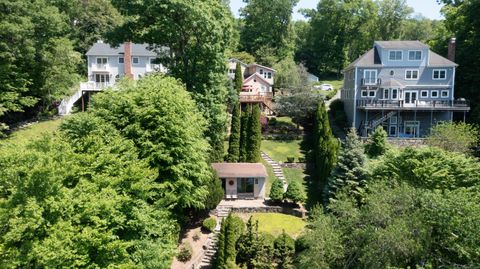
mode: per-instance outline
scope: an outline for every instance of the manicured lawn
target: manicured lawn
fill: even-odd
[[[295,157],[295,161],[297,162],[299,157],[304,157],[301,151],[300,146],[302,140],[291,140],[287,141],[275,140],[262,140],[261,150],[266,153],[274,160],[278,162],[286,162],[288,157]]]
[[[259,231],[268,233],[277,236],[281,234],[283,230],[288,234],[294,238],[300,235],[305,226],[305,221],[300,218],[293,216],[284,214],[276,213],[253,213],[252,216],[253,220],[258,220],[259,224]]]
[[[268,178],[267,178],[265,187],[266,187],[265,194],[268,198],[271,187],[271,186],[276,177],[275,176],[273,170],[273,169],[267,162],[262,159],[261,158],[261,163],[265,166],[268,174]]]
[[[4,144],[8,143],[20,145],[23,145],[35,139],[40,137],[44,134],[50,134],[55,132],[58,128],[62,121],[60,117],[59,119],[44,121],[37,123],[25,128],[17,130],[5,139],[0,140],[0,144],[4,143]]]
[[[304,181],[306,174],[305,174],[303,169],[293,168],[283,168],[283,172],[286,179],[289,184],[294,181],[296,181],[300,183],[303,186],[304,190],[305,191],[306,191],[306,187]]]

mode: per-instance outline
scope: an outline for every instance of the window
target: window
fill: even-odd
[[[444,98],[448,98],[449,96],[449,90],[442,90],[441,93],[441,97]]]
[[[361,95],[363,97],[367,97],[368,95],[366,90],[362,90]]]
[[[391,98],[394,100],[398,99],[398,89],[392,89],[391,94]]]
[[[235,69],[229,69],[229,73],[232,74],[236,73],[235,72]]]
[[[420,93],[421,98],[428,98],[428,91],[425,90],[421,91],[421,95]]]
[[[268,79],[270,79],[272,78],[272,73],[270,72],[267,73],[268,77],[267,75]]]
[[[419,71],[417,70],[406,70],[406,74],[405,79],[408,80],[416,80],[418,79]]]
[[[123,57],[119,57],[118,62],[119,64],[123,64],[124,62],[124,58]]]
[[[431,98],[438,98],[438,96],[439,92],[436,90],[435,90],[431,92]]]
[[[422,59],[422,51],[409,51],[409,60],[412,61],[417,61]]]
[[[384,89],[383,98],[385,99],[389,99],[389,89]]]
[[[389,129],[389,136],[396,136],[397,134],[397,126],[390,126]]]
[[[395,116],[392,116],[390,119],[390,124],[397,124],[398,122],[398,118],[395,114]]]
[[[97,65],[106,65],[108,62],[108,58],[98,57],[100,58],[96,58],[96,61]]]
[[[393,51],[389,51],[389,60],[394,61],[398,61],[402,60],[402,51],[392,50]]]
[[[377,70],[365,70],[364,73],[364,77],[365,85],[375,85],[377,80]]]
[[[133,65],[134,64],[138,64],[139,62],[139,58],[137,57],[133,57],[132,60]]]
[[[262,76],[264,72],[263,73],[263,69],[259,69],[261,70],[259,72]]]
[[[368,96],[371,97],[375,97],[376,95],[376,91],[368,91]]]
[[[433,72],[433,77],[431,77],[435,80],[445,80],[446,78],[446,70],[444,69],[434,69]]]
[[[254,191],[254,179],[252,178],[238,178],[237,181],[237,192],[240,193],[253,193]]]
[[[395,73],[394,70],[391,70],[390,73],[391,76],[394,76]]]
[[[158,64],[158,62],[159,62],[157,58],[150,58],[150,64],[154,65],[152,64]]]

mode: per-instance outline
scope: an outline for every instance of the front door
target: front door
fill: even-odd
[[[418,98],[418,92],[416,91],[405,91],[404,94],[404,105],[408,107],[412,107],[416,105],[416,102]]]
[[[239,199],[240,197],[242,198],[253,197],[254,195],[254,178],[238,178],[237,181],[237,192]]]

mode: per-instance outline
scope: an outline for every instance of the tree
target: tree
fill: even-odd
[[[273,181],[271,188],[269,198],[274,202],[281,202],[283,201],[284,193],[284,185],[282,181],[277,178]]]
[[[454,152],[458,152],[468,154],[472,153],[473,147],[477,146],[479,141],[479,130],[476,126],[461,122],[457,123],[451,122],[446,122],[435,125],[431,128],[430,133],[427,137],[426,141],[428,145],[441,148],[447,151]]]
[[[316,177],[318,184],[319,190],[323,191],[328,181],[328,178],[337,161],[337,154],[339,145],[337,140],[333,136],[329,123],[329,121],[324,102],[320,102],[318,105],[315,117],[314,136],[314,156]]]
[[[241,92],[243,84],[243,77],[242,70],[240,62],[237,62],[236,67],[234,81],[234,85],[236,90],[238,94]]]
[[[250,116],[250,106],[247,105],[247,106],[246,110],[241,113],[241,124],[240,141],[240,145],[239,149],[240,153],[239,162],[246,162],[247,160],[247,146],[248,128]]]
[[[218,249],[216,263],[216,268],[223,269],[229,269],[230,264],[235,264],[236,254],[237,256],[236,247],[236,242],[238,238],[238,234],[236,234],[236,230],[234,226],[233,218],[232,214],[228,214],[230,215],[222,221],[221,228],[219,236],[218,245]]]
[[[208,181],[207,186],[208,194],[205,201],[205,208],[211,210],[211,209],[215,209],[220,202],[224,197],[224,191],[221,182],[220,178],[218,177],[214,171],[212,171],[212,176],[210,180]]]
[[[247,52],[243,51],[239,51],[241,52],[235,52],[231,53],[231,58],[233,58],[237,59],[246,64],[251,64],[255,63],[255,57]]]
[[[208,128],[204,129],[211,147],[210,161],[218,161],[223,159],[224,151],[223,146],[227,121],[226,106],[227,85],[226,70],[226,54],[232,42],[233,21],[232,14],[222,2],[217,0],[209,0],[196,2],[193,6],[190,0],[168,1],[161,4],[150,1],[144,1],[112,0],[113,5],[126,17],[123,24],[110,35],[110,41],[117,44],[127,40],[131,40],[138,43],[144,43],[154,44],[155,48],[168,47],[168,55],[160,56],[160,61],[168,68],[172,76],[181,79],[191,93],[199,108],[208,123]]]
[[[276,99],[275,108],[277,112],[281,115],[285,115],[291,117],[293,122],[297,125],[297,129],[301,125],[305,127],[311,127],[312,122],[319,103],[324,101],[321,95],[308,92],[302,92],[296,94],[277,97]]]
[[[379,7],[379,11],[377,19],[378,30],[380,39],[386,41],[390,40],[399,39],[402,29],[399,25],[401,25],[413,11],[413,9],[407,5],[407,0],[382,0],[377,2]]]
[[[339,155],[337,164],[330,177],[329,180],[326,191],[327,191],[326,197],[330,198],[330,202],[335,201],[335,193],[341,191],[345,191],[353,197],[355,197],[360,204],[365,196],[365,194],[367,171],[365,167],[366,157],[364,151],[363,145],[358,137],[355,129],[351,128],[348,133],[344,144]]]
[[[249,269],[259,268],[263,268],[268,269],[273,268],[272,263],[273,258],[273,254],[272,247],[268,240],[266,236],[262,235],[258,232],[258,221],[253,221],[251,217],[247,222],[246,229],[245,233],[238,239],[237,246],[238,251],[237,254],[237,260],[238,264],[245,267]]]
[[[305,202],[307,197],[306,196],[304,191],[302,188],[301,184],[297,181],[294,181],[290,182],[284,195],[284,198],[289,200],[295,203],[301,203]]]
[[[370,157],[374,158],[383,155],[386,151],[388,146],[387,143],[388,143],[387,138],[387,134],[383,127],[379,126],[375,130],[373,134],[369,137],[369,140],[366,146],[366,150],[369,156]]]
[[[264,61],[260,61],[259,57],[265,55],[265,49],[271,49],[275,59],[282,59],[293,52],[293,33],[291,23],[293,9],[299,0],[276,0],[273,2],[267,2],[259,0],[248,0],[246,6],[241,10],[241,14],[244,24],[240,37],[240,44],[243,49],[256,57],[260,64],[272,64]]]
[[[261,135],[260,113],[260,109],[258,105],[253,105],[253,109],[248,122],[246,144],[246,161],[248,162],[255,163],[260,161],[261,143],[262,136]]]
[[[238,103],[234,105],[232,112],[231,128],[230,130],[229,145],[228,152],[227,161],[232,162],[238,162],[240,159],[240,151],[241,129],[242,131],[241,124],[241,116],[240,103],[239,105]]]
[[[277,264],[277,269],[294,269],[293,263],[293,259],[295,252],[295,241],[289,235],[285,233],[285,230],[283,230],[282,234],[277,237],[274,242],[275,253],[275,257]]]

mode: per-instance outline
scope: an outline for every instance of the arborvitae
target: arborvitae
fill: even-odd
[[[377,127],[372,135],[369,139],[367,146],[367,154],[368,152],[369,157],[374,158],[384,154],[386,152],[387,148],[387,134],[383,127],[379,126],[380,127]]]
[[[366,157],[362,143],[357,135],[355,128],[351,128],[347,135],[346,139],[339,156],[338,162],[329,179],[328,185],[326,189],[327,194],[331,201],[334,201],[335,193],[340,190],[346,191],[355,197],[360,204],[364,195],[365,183],[367,172],[365,168]]]
[[[238,93],[240,93],[243,85],[243,76],[240,62],[237,62],[236,67],[234,82],[235,89],[236,89]]]
[[[283,230],[282,234],[277,237],[274,242],[275,252],[275,256],[277,264],[277,269],[292,269],[294,268],[293,264],[293,260],[295,252],[295,240],[285,233],[285,230]]]
[[[297,181],[292,181],[288,186],[287,190],[285,193],[284,198],[289,200],[295,203],[301,203],[306,201],[306,196],[302,188],[301,184]]]
[[[318,186],[320,190],[324,190],[329,176],[336,163],[339,144],[337,140],[333,135],[330,126],[328,116],[324,102],[321,102],[318,106],[315,118],[314,139],[314,154],[315,162],[316,178],[318,181]]]
[[[240,157],[240,150],[241,128],[241,118],[240,103],[239,105],[238,103],[234,105],[232,113],[231,128],[231,132],[229,140],[229,145],[228,152],[227,161],[232,162],[238,162]]]
[[[236,249],[236,241],[238,237],[236,234],[236,230],[234,226],[233,220],[233,216],[231,214],[222,221],[221,228],[218,240],[218,244],[217,257],[215,267],[219,269],[230,269],[230,265],[235,264],[236,254],[237,256]]]
[[[282,181],[278,179],[275,179],[272,184],[269,197],[274,202],[280,202],[283,200],[284,192],[284,185]]]
[[[222,269],[226,267],[225,256],[226,258],[226,250],[225,252],[226,246],[226,219],[223,219],[221,224],[220,231],[218,235],[218,241],[217,251],[216,255],[215,268],[220,269]]]
[[[260,109],[258,105],[254,105],[248,124],[247,139],[247,144],[246,149],[247,157],[246,161],[251,163],[255,163],[260,161],[261,143],[261,136]]]
[[[249,114],[250,108],[248,105],[245,111],[241,113],[241,126],[240,133],[239,158],[238,162],[246,162],[247,156],[247,130],[249,119]]]

